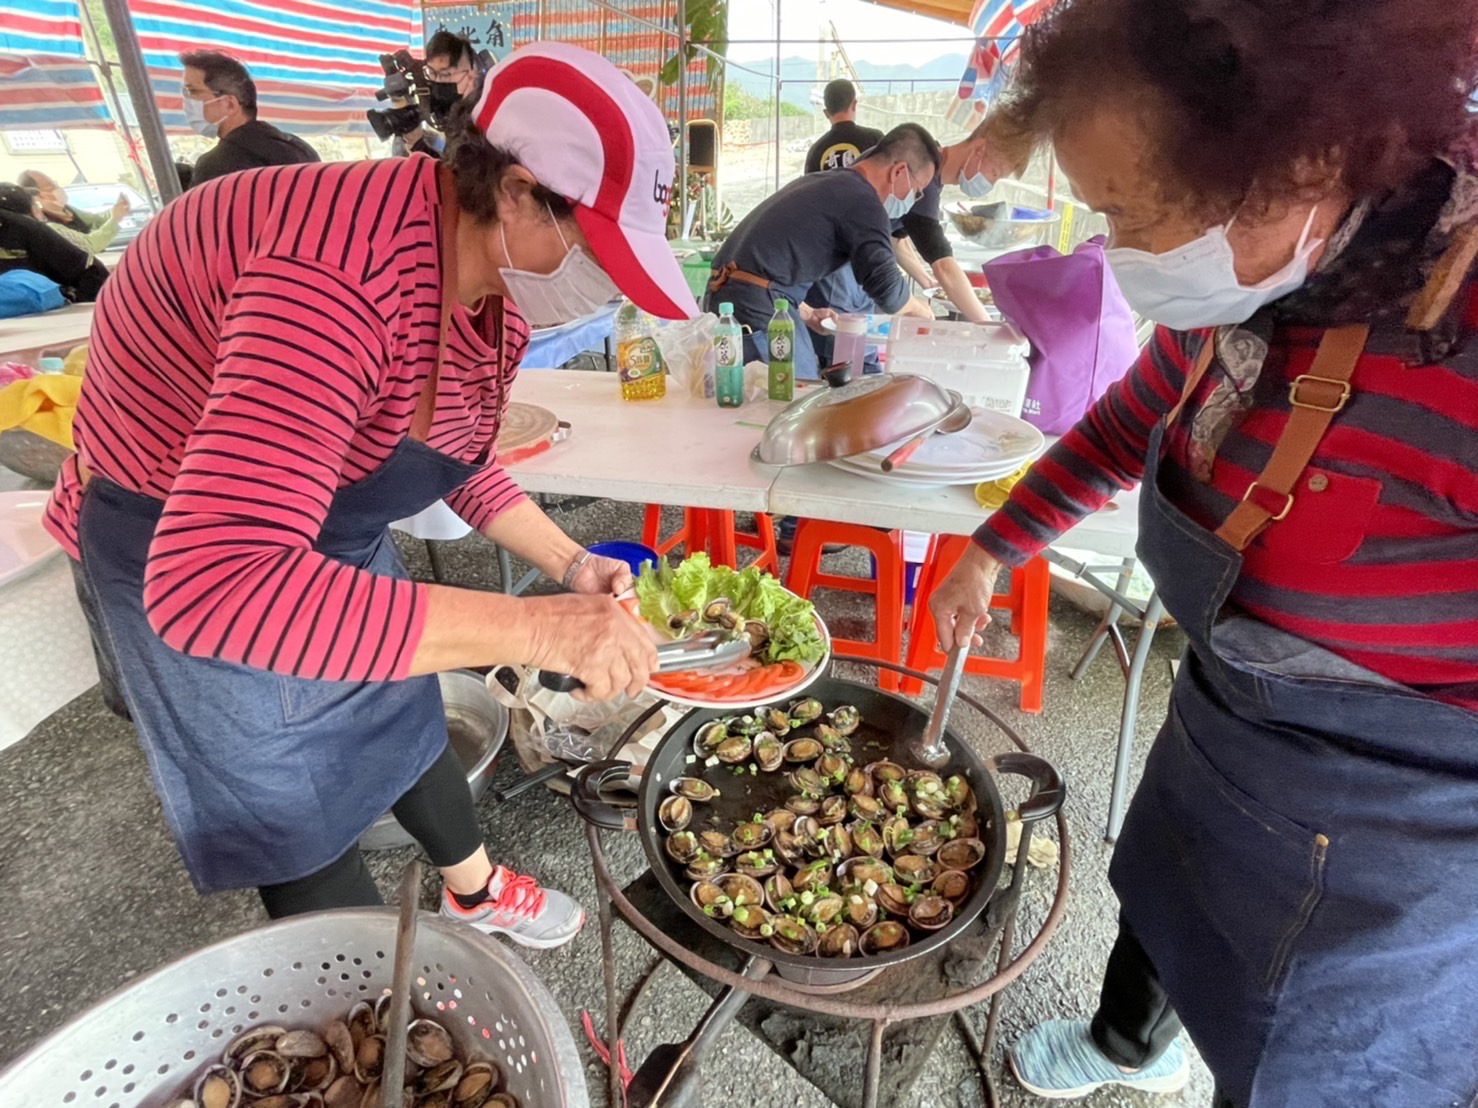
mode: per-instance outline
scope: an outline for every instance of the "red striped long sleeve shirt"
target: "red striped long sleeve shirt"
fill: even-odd
[[[152,627],[176,650],[297,675],[348,681],[403,678],[424,624],[424,586],[347,567],[313,550],[335,492],[375,471],[407,435],[420,391],[434,365],[440,324],[441,266],[435,161],[414,157],[376,162],[313,164],[244,172],[209,182],[170,205],[129,249],[99,300],[74,431],[80,459],[93,474],[164,503],[145,571],[144,601]],[[443,362],[429,447],[470,462],[492,449],[506,396],[529,335],[525,322],[509,310],[501,352],[487,345],[458,305]],[[494,460],[446,499],[471,526],[481,529],[524,496]],[[51,499],[46,525],[71,556],[79,558],[77,522],[83,493],[74,461],[68,462]]]
[[[1478,710],[1478,346],[1472,343],[1441,365],[1414,366],[1392,354],[1367,351],[1354,370],[1352,400],[1335,418],[1295,491],[1289,516],[1269,526],[1247,549],[1230,601],[1255,617],[1409,687]],[[1019,566],[1144,473],[1150,430],[1178,401],[1190,369],[1211,332],[1176,333],[1160,327],[1128,374],[1031,469],[1004,505],[975,534],[984,550],[1007,564]],[[1266,463],[1289,417],[1288,385],[1310,367],[1320,332],[1292,329],[1276,333],[1249,411],[1221,445],[1206,484],[1191,475],[1188,458],[1190,420],[1216,383],[1210,373],[1164,440],[1161,487],[1168,498],[1197,522],[1213,530],[1223,522]],[[1478,323],[1478,301],[1470,299],[1469,326]]]

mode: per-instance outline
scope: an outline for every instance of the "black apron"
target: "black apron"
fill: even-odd
[[[297,678],[216,659],[189,656],[166,645],[147,623],[142,587],[148,552],[164,503],[94,476],[86,486],[79,521],[79,590],[96,628],[97,644],[136,725],[167,822],[196,888],[203,893],[291,881],[311,874],[340,857],[440,756],[449,739],[438,682],[434,674],[393,682],[364,683]],[[423,441],[430,428],[455,286],[455,189],[441,173],[444,306],[436,369],[424,385],[412,430],[378,469],[335,494],[314,549],[322,555],[368,572],[404,578],[406,574],[387,529],[390,522],[413,515],[462,485],[481,468],[431,449]]]
[[[1429,1108],[1473,1105],[1478,1094],[1478,716],[1399,685],[1224,606],[1243,563],[1241,553],[1173,507],[1157,486],[1164,424],[1153,433],[1141,500],[1139,555],[1190,643],[1172,693],[1169,716],[1153,746],[1109,870],[1126,918],[1156,966],[1174,1006],[1227,1098],[1243,1108]]]

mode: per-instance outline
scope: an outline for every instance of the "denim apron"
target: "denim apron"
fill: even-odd
[[[369,826],[417,781],[446,748],[448,736],[438,682],[433,674],[392,682],[353,682],[297,678],[215,659],[190,656],[168,647],[149,626],[142,598],[147,555],[164,503],[94,475],[87,483],[80,512],[78,584],[102,653],[137,727],[164,814],[192,880],[201,893],[286,882],[309,875],[343,855]],[[424,445],[434,411],[441,352],[425,386],[411,431],[379,468],[335,493],[314,550],[336,562],[385,576],[407,577],[388,532],[390,522],[415,514],[459,487],[480,469]],[[443,177],[443,288],[453,289],[456,202]],[[443,304],[441,342],[444,350],[452,300]]]
[[[1224,606],[1243,563],[1240,553],[1175,508],[1158,488],[1164,422],[1152,434],[1141,500],[1139,555],[1190,642],[1171,695],[1169,713],[1149,756],[1109,872],[1127,920],[1152,960],[1175,1008],[1230,1102],[1244,1108],[1433,1108],[1478,1104],[1478,716],[1403,687]]]

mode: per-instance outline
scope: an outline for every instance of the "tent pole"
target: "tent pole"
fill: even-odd
[[[166,204],[180,195],[179,181],[140,47],[127,5],[127,0],[101,0],[117,46],[127,88],[135,110],[141,134],[154,174],[161,200]]]
[[[140,172],[144,194],[152,211],[157,213],[158,205],[154,191],[148,187],[149,182],[139,161],[135,139],[127,121],[112,73],[113,65],[103,54],[91,13],[86,3],[78,3],[78,9],[87,47],[95,57],[95,64],[102,76],[102,82],[114,117],[115,125],[121,133],[128,149],[130,159]]]
[[[678,39],[677,48],[680,65],[680,74],[678,82],[679,154],[677,187],[679,208],[678,226],[681,234],[686,234],[688,227],[687,219],[689,202],[688,185],[689,150],[688,121],[688,86],[689,76],[687,52],[687,0],[677,0],[677,23]]]
[[[774,0],[775,4],[775,102],[773,143],[774,147],[774,183],[776,190],[780,188],[781,172],[780,162],[783,145],[781,135],[781,109],[783,84],[782,75],[781,0]]]

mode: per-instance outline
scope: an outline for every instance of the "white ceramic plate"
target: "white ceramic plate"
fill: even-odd
[[[960,476],[1009,465],[1008,473],[1036,457],[1045,449],[1046,439],[1038,429],[1025,421],[1000,412],[972,407],[972,423],[960,432],[933,435],[894,471],[913,476]],[[859,460],[871,460],[878,464],[906,440],[902,440],[863,455]]]
[[[48,490],[0,492],[0,586],[6,585],[34,571],[51,558],[61,553],[61,547],[45,530],[41,522],[50,494]]]
[[[820,677],[830,659],[832,648],[829,630],[818,612],[816,622],[826,650],[815,663],[802,663],[802,675],[789,685],[754,696],[705,697],[671,690],[663,685],[664,674],[653,674],[649,688],[652,693],[674,703],[695,708],[726,709],[746,708],[781,700],[798,695]]]
[[[973,473],[949,475],[927,474],[912,474],[900,469],[889,473],[882,472],[875,463],[859,462],[855,459],[839,459],[830,463],[843,471],[875,481],[925,489],[978,484],[1007,476],[1019,468],[1018,464],[978,471]]]

